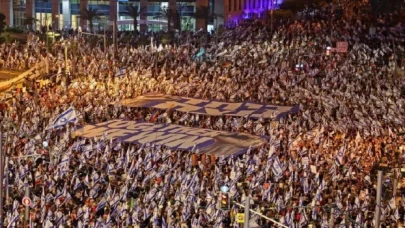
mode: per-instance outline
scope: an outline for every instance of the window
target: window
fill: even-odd
[[[239,10],[242,10],[242,0],[239,0]]]
[[[58,17],[59,23],[58,21],[59,25],[59,28],[62,29],[64,25],[63,16],[63,14],[59,14]]]
[[[38,21],[36,24],[37,30],[40,30],[42,26],[51,25],[52,21],[52,14],[50,13],[38,13],[38,11],[35,15],[35,16]]]
[[[228,11],[232,11],[232,4],[231,6],[232,1],[230,0],[228,2]]]
[[[65,23],[64,26],[66,28],[71,28],[75,29],[79,27],[80,25],[80,20],[79,22],[80,17],[77,16],[79,15],[71,15],[71,24],[69,25]],[[96,30],[96,28],[98,27],[94,26],[94,30]]]
[[[35,8],[35,12],[38,13],[49,13],[53,12],[50,10],[52,9],[51,2],[45,2],[37,0],[36,0],[34,4]]]
[[[13,20],[14,26],[24,26],[25,16],[26,18],[25,10],[26,4],[25,0],[24,1],[20,1],[14,0],[13,3],[13,12],[14,16]]]
[[[193,2],[177,2],[177,10],[180,14],[181,17],[192,16],[194,16],[193,15],[195,11],[195,3]]]
[[[168,7],[164,5],[160,5],[162,4],[159,2],[148,2],[147,7],[147,15],[153,16],[157,16],[161,11],[161,9],[165,8],[167,9]]]
[[[234,0],[234,1],[233,5],[234,3],[233,7],[234,11],[235,11],[239,10],[237,8],[237,0]]]

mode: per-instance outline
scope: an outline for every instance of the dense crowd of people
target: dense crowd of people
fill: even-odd
[[[267,26],[257,23],[246,24],[225,30],[221,36],[204,42],[197,36],[180,37],[181,45],[164,45],[155,40],[153,45],[144,46],[118,45],[118,58],[114,59],[113,47],[105,52],[101,47],[92,47],[80,36],[66,38],[49,51],[49,67],[58,74],[47,84],[39,86],[34,82],[25,82],[26,91],[14,89],[1,116],[5,142],[3,143],[7,158],[4,184],[7,190],[3,222],[10,227],[22,227],[29,220],[32,227],[234,227],[242,226],[235,222],[235,213],[243,210],[233,203],[251,199],[251,208],[289,227],[338,227],[373,226],[376,203],[376,186],[375,171],[381,160],[386,160],[392,179],[401,179],[400,169],[403,157],[405,109],[404,82],[397,74],[398,57],[395,50],[403,50],[404,33],[401,24],[392,24],[380,17],[375,34],[368,33],[371,25],[366,15],[358,13],[353,17],[325,17],[334,14],[335,6],[331,5],[314,17],[298,20],[281,22],[273,34]],[[258,148],[250,148],[243,156],[215,157],[190,151],[177,151],[151,142],[143,145],[128,145],[105,136],[92,139],[85,139],[72,134],[77,126],[120,118],[149,121],[156,110],[145,108],[130,108],[119,105],[119,101],[152,92],[233,102],[249,100],[260,103],[282,105],[300,105],[300,111],[278,121],[245,117],[228,118],[198,115],[171,110],[159,110],[157,122],[226,131],[244,132],[265,137],[267,142]],[[40,41],[34,40],[26,44],[1,44],[0,49],[0,63],[25,68],[43,60]],[[381,223],[386,227],[396,227],[405,211],[405,201],[385,191],[381,207]],[[77,123],[56,129],[49,128],[51,121],[70,107],[74,107],[80,117]],[[230,209],[219,209],[220,186],[229,186]],[[24,219],[24,207],[20,204],[28,185],[32,201],[29,219]],[[276,227],[274,223],[252,214],[249,227]],[[350,47],[347,53],[327,52],[327,47],[333,47],[338,41],[347,41]],[[66,68],[64,47],[66,40],[78,48],[68,55],[68,77],[60,73]],[[282,169],[279,175],[274,169]]]

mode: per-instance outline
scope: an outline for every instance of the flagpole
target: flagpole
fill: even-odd
[[[9,201],[9,174],[8,176],[9,168],[8,166],[9,162],[9,157],[5,157],[5,164],[7,164],[7,171],[6,180],[6,184],[5,188],[6,194],[5,198],[6,204],[7,205]]]
[[[330,223],[330,227],[334,227],[334,209],[332,206],[331,210]]]
[[[380,226],[380,213],[381,201],[382,183],[382,174],[383,174],[381,170],[378,171],[378,176],[377,189],[376,204],[377,204],[375,208],[375,228],[379,228]]]
[[[393,182],[393,197],[396,197],[397,193],[398,184],[398,180],[396,175],[397,175],[395,171],[395,176]]]
[[[26,206],[25,211],[24,227],[26,227],[26,222],[30,220],[29,219],[30,215],[29,217],[30,210],[29,206]],[[29,186],[26,186],[25,192],[25,196],[29,198],[30,193]]]
[[[249,228],[249,218],[250,202],[250,197],[248,197],[250,196],[246,197],[245,201],[244,214],[244,228]]]

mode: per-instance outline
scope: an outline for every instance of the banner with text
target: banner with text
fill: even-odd
[[[249,102],[234,103],[200,99],[157,94],[148,94],[132,99],[127,99],[120,101],[120,105],[131,107],[147,107],[165,110],[169,109],[178,111],[211,116],[219,116],[223,115],[232,116],[237,116],[242,117],[247,116],[250,118],[257,119],[261,118],[266,119],[273,119],[278,120],[284,117],[289,113],[298,112],[300,106],[282,106],[261,104]]]
[[[77,136],[88,138],[101,137],[105,134],[108,139],[117,139],[122,142],[142,144],[151,143],[166,146],[174,150],[180,150],[191,151],[194,146],[202,153],[213,154],[217,156],[227,156],[235,154],[240,154],[246,152],[250,146],[255,147],[262,145],[265,141],[263,138],[243,133],[238,133],[188,127],[176,125],[157,124],[146,122],[139,122],[122,119],[117,119],[109,121],[95,124],[86,125],[74,133]]]

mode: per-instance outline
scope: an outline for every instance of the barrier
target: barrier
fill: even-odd
[[[12,86],[17,84],[23,81],[28,77],[31,79],[34,79],[38,77],[42,74],[45,73],[45,61],[41,61],[34,66],[32,68],[16,77],[6,81],[0,82],[0,91],[4,91],[10,89]]]

